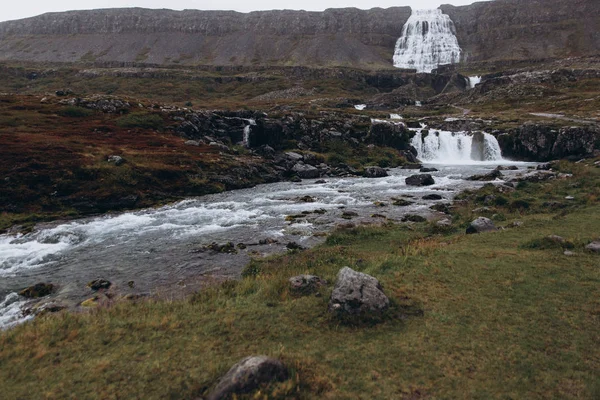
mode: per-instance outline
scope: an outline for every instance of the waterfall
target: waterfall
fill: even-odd
[[[481,76],[472,76],[468,78],[469,88],[473,88],[478,84],[481,82]]]
[[[251,126],[257,125],[254,119],[247,119],[248,125],[244,126],[243,133],[243,143],[244,147],[249,148],[250,148],[250,140]]]
[[[402,35],[397,41],[393,58],[394,66],[400,68],[417,69],[417,72],[429,72],[441,65],[452,64],[460,62],[461,50],[456,37],[454,24],[448,15],[442,13],[440,9],[432,10],[414,10],[403,28]]]
[[[411,139],[411,144],[417,149],[418,157],[421,161],[430,163],[453,164],[470,164],[475,162],[496,161],[502,161],[501,149],[495,136],[485,133],[478,132],[472,135],[464,132],[458,132],[438,131],[434,130],[428,131],[418,130],[415,136]]]

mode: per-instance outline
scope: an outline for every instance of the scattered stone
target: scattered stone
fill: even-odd
[[[215,388],[206,399],[211,400],[219,400],[231,398],[237,395],[246,394],[258,389],[261,385],[273,382],[286,380],[289,375],[288,370],[281,361],[263,355],[247,357],[232,367],[219,381]]]
[[[387,205],[386,203],[378,201],[377,201],[373,203],[375,206],[380,207],[386,207]]]
[[[368,178],[376,178],[389,176],[386,170],[380,167],[376,166],[368,166],[364,168],[364,176]]]
[[[546,237],[547,240],[551,242],[556,243],[561,245],[566,243],[566,239],[563,238],[563,237],[556,235],[550,235]]]
[[[443,198],[441,195],[437,194],[430,194],[422,197],[423,200],[442,200]]]
[[[513,221],[511,225],[509,226],[516,228],[523,226],[523,222],[521,221]]]
[[[286,152],[285,155],[288,159],[292,160],[297,162],[303,160],[304,157],[300,154],[293,152]]]
[[[111,155],[107,157],[107,162],[112,163],[116,166],[118,166],[122,165],[125,161],[121,156],[115,155]]]
[[[342,218],[346,219],[350,219],[354,217],[358,216],[358,213],[351,211],[344,211],[342,214]]]
[[[355,271],[348,267],[344,267],[339,271],[336,282],[329,303],[329,310],[339,315],[379,314],[387,309],[390,303],[388,298],[385,294],[378,280],[370,275]]]
[[[90,288],[95,291],[97,291],[101,289],[107,289],[113,284],[109,281],[104,279],[97,279],[92,281],[91,281],[86,285]]]
[[[491,181],[502,178],[503,176],[500,170],[496,169],[491,172],[486,174],[480,175],[475,175],[468,178],[467,179],[467,180],[472,181]]]
[[[295,295],[309,295],[318,292],[319,288],[323,286],[326,282],[322,280],[317,276],[313,275],[299,275],[289,279],[290,287],[290,292]]]
[[[128,287],[133,288],[135,287],[135,282],[132,280],[127,282]]]
[[[574,256],[575,254],[575,253],[569,250],[566,250],[562,253],[566,256]]]
[[[198,146],[200,146],[200,142],[199,142],[195,140],[188,140],[184,142],[185,145]]]
[[[421,173],[438,172],[439,170],[435,168],[431,168],[423,167],[419,169]]]
[[[424,217],[419,215],[413,214],[407,214],[409,215],[405,215],[402,219],[403,222],[413,222],[418,223],[425,222],[428,220]]]
[[[238,249],[242,249],[242,250],[247,248],[247,245],[243,243],[238,243],[237,246]]]
[[[79,305],[82,307],[89,308],[93,308],[98,306],[99,297],[98,296],[94,296],[94,297],[88,299],[84,301]]]
[[[408,206],[414,204],[414,202],[408,201],[404,199],[395,199],[393,203],[391,203],[395,206],[402,206],[400,207]]]
[[[573,200],[576,198],[572,196],[566,196],[565,199],[568,200]]]
[[[405,183],[408,185],[413,186],[427,186],[435,184],[435,182],[433,178],[430,174],[420,174],[418,175],[413,175],[405,179]]]
[[[494,225],[493,221],[484,217],[480,217],[471,222],[465,233],[469,234],[480,233],[492,231],[497,231],[497,227]]]
[[[43,283],[38,283],[34,285],[26,288],[20,291],[18,295],[28,298],[38,298],[43,297],[49,295],[53,292],[55,288],[53,284]]]
[[[296,199],[300,202],[310,203],[315,202],[315,198],[311,196],[307,195]]]
[[[496,170],[500,171],[517,170],[518,170],[518,167],[516,166],[504,166],[500,165],[496,167]]]
[[[597,253],[600,253],[600,241],[594,241],[592,242],[586,246],[586,249],[589,251]]]
[[[324,180],[318,180],[313,183],[317,184],[323,184],[328,183]]]
[[[450,204],[448,203],[439,203],[431,206],[429,208],[435,211],[441,212],[442,213],[449,214],[450,212],[450,207],[449,209]]]
[[[297,251],[304,250],[305,248],[297,243],[292,241],[293,242],[289,242],[286,246],[287,249],[291,251]]]
[[[437,226],[440,227],[448,227],[452,226],[452,222],[450,219],[444,218],[446,219],[438,220],[436,223]]]
[[[372,214],[371,217],[374,218],[380,218],[385,219],[388,218],[384,215],[380,214]]]
[[[237,251],[233,242],[228,242],[224,244],[219,244],[215,242],[214,242],[205,247],[205,249],[208,249],[218,253],[222,253],[231,254],[237,253]]]
[[[265,238],[267,239],[263,239],[259,240],[259,244],[262,245],[275,244],[279,243],[278,240],[271,238]]]

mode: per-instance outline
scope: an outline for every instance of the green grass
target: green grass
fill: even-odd
[[[600,397],[600,257],[584,251],[584,245],[599,236],[600,224],[597,192],[600,170],[565,163],[561,167],[575,169],[575,179],[524,187],[506,195],[508,202],[500,206],[508,227],[515,218],[524,222],[521,227],[480,235],[463,235],[473,207],[490,188],[469,195],[467,205],[454,211],[454,232],[433,235],[430,223],[346,229],[335,232],[320,248],[252,262],[242,280],[215,285],[185,301],[123,302],[87,313],[67,313],[43,317],[0,334],[0,385],[6,398],[194,398],[205,395],[230,365],[250,354],[264,354],[279,357],[292,368],[292,380],[262,390],[270,398],[388,399],[392,398],[549,399],[591,399]],[[287,290],[287,278],[300,273],[314,273],[333,283],[338,270],[345,265],[378,277],[392,302],[392,308],[382,323],[351,325],[341,323],[326,311],[331,284],[319,296],[293,298]],[[554,194],[560,196],[565,189],[582,198],[559,213],[538,204]],[[566,257],[560,247],[530,245],[550,235],[560,235],[572,243],[575,256]],[[510,210],[511,202],[535,190],[538,194],[528,210]],[[581,179],[589,186],[574,188]]]

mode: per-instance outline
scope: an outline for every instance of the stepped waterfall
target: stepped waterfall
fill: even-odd
[[[414,10],[403,28],[402,34],[396,44],[393,60],[394,66],[400,68],[415,69],[419,72],[429,73],[440,65],[452,64],[460,62],[461,50],[457,38],[454,24],[448,15],[442,13],[441,9],[431,10]]]
[[[427,131],[419,130],[411,140],[411,144],[417,149],[418,157],[422,162],[446,164],[470,164],[476,162],[481,162],[502,161],[501,149],[497,140],[494,136],[486,133],[478,132],[471,135],[463,132],[433,131]]]

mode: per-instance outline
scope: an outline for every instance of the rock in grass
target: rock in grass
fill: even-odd
[[[484,217],[480,217],[471,222],[465,233],[469,234],[480,233],[492,231],[496,231],[497,229],[492,220]]]
[[[90,288],[95,291],[97,291],[101,289],[107,289],[113,284],[109,281],[104,279],[97,279],[92,281],[91,281],[86,285]]]
[[[600,254],[600,241],[594,241],[592,242],[586,246],[586,249],[589,251]]]
[[[364,176],[370,178],[376,178],[389,176],[386,170],[380,167],[376,166],[368,166],[364,168]]]
[[[410,186],[427,186],[435,184],[435,182],[433,178],[430,174],[420,174],[416,175],[413,175],[405,179],[405,183]]]
[[[313,275],[299,275],[293,277],[289,279],[290,287],[290,292],[295,295],[309,295],[318,292],[319,288],[325,284],[323,280],[317,276]]]
[[[18,295],[28,298],[38,298],[46,296],[50,294],[54,291],[54,285],[45,283],[38,283],[34,285],[26,288],[20,291]]]
[[[339,271],[336,282],[329,303],[329,310],[339,315],[361,315],[380,314],[388,308],[390,303],[388,298],[385,294],[378,280],[370,275],[355,271],[348,267],[344,267]]]
[[[247,357],[232,367],[219,381],[217,385],[207,398],[209,400],[217,400],[230,398],[236,395],[246,394],[258,389],[261,385],[273,382],[286,380],[289,375],[288,370],[281,361],[263,355]]]
[[[121,156],[115,155],[111,155],[107,157],[107,162],[111,163],[117,166],[123,165],[122,164],[126,161]]]

